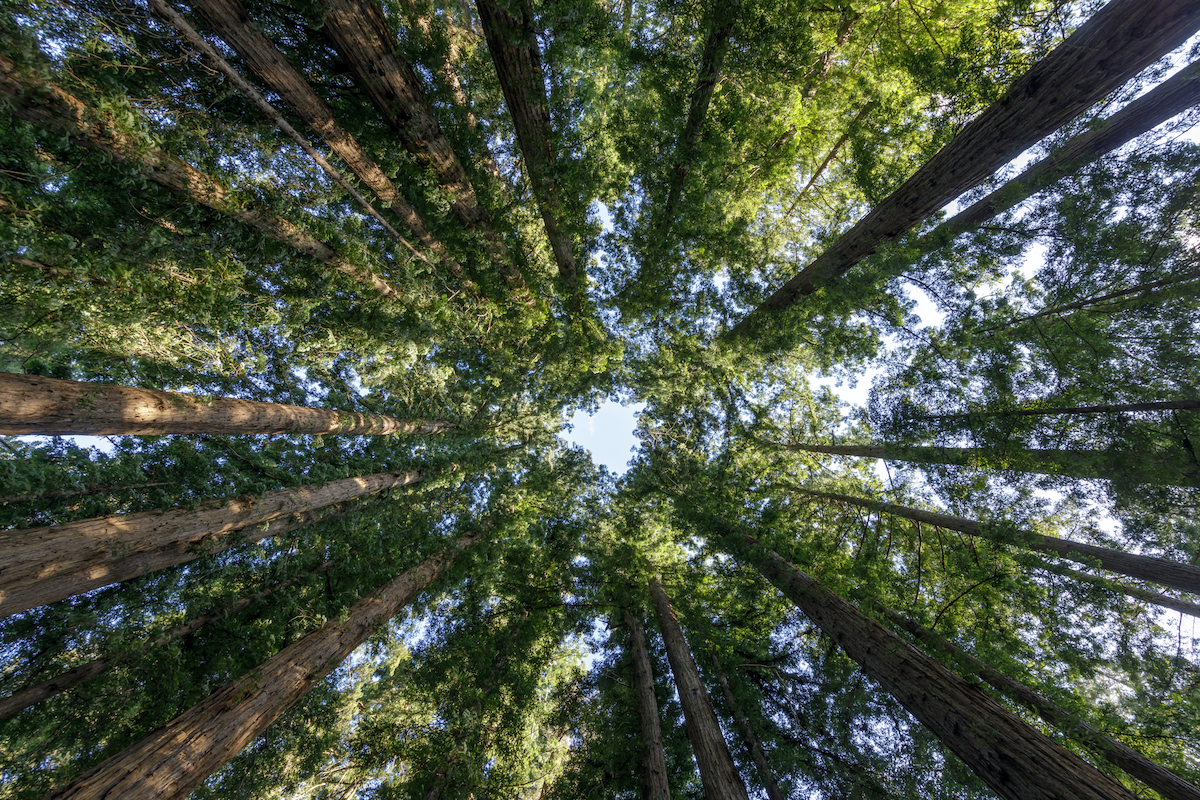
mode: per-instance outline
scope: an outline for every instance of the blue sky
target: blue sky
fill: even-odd
[[[642,404],[621,405],[607,400],[593,416],[579,411],[568,421],[574,428],[569,432],[565,430],[560,434],[565,440],[581,446],[590,451],[594,462],[605,466],[619,476],[625,472],[638,442],[633,433],[636,427],[636,413],[643,408]]]

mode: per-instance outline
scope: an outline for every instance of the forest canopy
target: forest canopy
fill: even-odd
[[[0,7],[0,791],[3,798],[797,798],[1200,798],[1200,286],[1199,3],[1194,0],[746,0],[679,2],[520,0],[23,0]],[[563,437],[568,418],[610,402],[638,405],[637,446],[628,471],[616,475]],[[833,390],[845,384],[870,390],[855,404]]]

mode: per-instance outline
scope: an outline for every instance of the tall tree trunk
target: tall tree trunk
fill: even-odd
[[[110,656],[103,656],[78,665],[60,674],[17,692],[0,700],[0,721],[5,720],[23,710],[97,677],[130,660],[130,654]],[[291,587],[312,575],[324,573],[333,565],[334,561],[327,561],[302,576],[278,583],[252,595],[241,598],[229,606],[211,611],[180,624],[162,633],[148,642],[144,648],[149,649],[161,647],[176,639],[191,635],[209,624],[234,616],[250,606]]]
[[[418,472],[376,474],[269,492],[259,497],[243,497],[206,503],[195,508],[142,512],[89,519],[47,527],[0,532],[0,550],[6,561],[0,569],[0,618],[84,592],[218,552],[245,541],[258,541],[312,521],[312,511],[421,480]],[[245,529],[243,536],[230,535]]]
[[[1086,721],[1075,716],[1045,697],[981,661],[923,625],[891,609],[882,609],[882,613],[891,621],[934,650],[940,650],[951,655],[961,664],[1007,697],[1033,710],[1046,722],[1095,752],[1168,800],[1200,800],[1200,789],[1141,753],[1113,739]]]
[[[693,748],[706,800],[749,800],[744,783],[733,762],[695,663],[667,595],[658,579],[651,579],[649,583],[650,597],[662,630],[666,650],[684,713],[687,734]]]
[[[1200,410],[1200,400],[1188,399],[1184,400],[1162,401],[1120,404],[1105,404],[1086,406],[1051,406],[987,411],[975,411],[959,414],[933,415],[922,417],[923,420],[965,420],[977,417],[1008,417],[1066,415],[1079,415],[1144,411],[1177,410]]]
[[[130,799],[183,800],[207,778],[261,734],[274,721],[336,667],[367,638],[405,607],[451,563],[459,551],[478,540],[463,536],[450,550],[434,555],[351,607],[342,620],[329,622],[283,650],[252,671],[224,687],[144,739],[87,772],[47,798],[79,800],[121,797]]]
[[[1064,558],[1089,565],[1097,563],[1104,569],[1131,577],[1156,583],[1190,593],[1200,594],[1200,567],[1164,559],[1133,554],[1024,531],[1020,538],[1012,542],[1031,549],[1055,554]],[[1009,538],[999,537],[977,521],[941,513],[926,511],[901,505],[836,493],[794,488],[798,493],[849,504],[883,513],[891,514],[969,535],[1009,543]]]
[[[633,678],[633,687],[636,695],[641,743],[642,800],[670,800],[670,794],[659,710],[655,690],[654,677],[641,616],[627,609],[623,613],[623,618],[630,635],[630,650]]]
[[[1200,5],[1188,0],[1112,0],[1009,88],[1005,95],[964,127],[947,145],[820,256],[800,271],[729,331],[734,338],[749,334],[765,317],[784,310],[841,275],[885,243],[896,238],[941,207],[987,178],[1004,164],[1118,88],[1144,68],[1185,41],[1200,25]]]
[[[173,482],[163,481],[157,481],[137,484],[105,485],[94,484],[72,489],[41,491],[0,497],[0,504],[5,505],[64,498],[100,494],[107,494],[172,485]]]
[[[66,134],[77,144],[99,151],[117,160],[137,167],[150,180],[199,204],[236,219],[272,239],[372,287],[375,292],[389,299],[400,299],[399,293],[377,275],[345,258],[332,248],[278,215],[246,204],[227,186],[166,152],[150,147],[116,128],[112,116],[94,112],[78,99],[37,75],[18,70],[15,62],[0,54],[0,94],[16,117],[47,129]]]
[[[772,583],[906,709],[1001,797],[1007,800],[1133,800],[1133,794],[1008,711],[991,697],[881,626],[770,549],[763,548],[752,536],[731,536],[729,545],[758,569]]]
[[[709,655],[717,679],[720,685],[728,707],[758,770],[761,782],[770,800],[784,800],[784,796],[777,783],[760,741],[756,735],[750,721],[742,710],[733,693],[727,677],[721,667],[720,661],[714,653]]]
[[[881,459],[916,463],[974,467],[1051,475],[1071,478],[1121,480],[1139,484],[1200,486],[1200,466],[1186,463],[1182,458],[1173,460],[1141,452],[1136,462],[1127,454],[1115,454],[1100,450],[1011,449],[1003,453],[988,449],[953,447],[885,445],[817,445],[792,443],[785,445],[786,449],[822,454]]]
[[[555,175],[555,156],[551,145],[552,137],[550,113],[531,6],[527,0],[518,3],[520,19],[511,15],[495,0],[476,0],[476,4],[507,107],[513,121],[524,162],[565,291],[575,304],[575,311],[579,312],[580,288],[571,238],[561,227],[564,210]]]
[[[80,382],[30,375],[0,373],[0,435],[42,435],[281,434],[341,434],[348,435],[437,434],[453,429],[447,421],[407,420],[390,416],[168,392],[89,382]]]
[[[1044,562],[1039,560],[1038,563],[1031,563],[1027,565],[1041,569],[1102,588],[1192,616],[1200,620],[1200,604],[1189,602],[1158,592],[1109,580],[1105,578],[1081,572],[1061,565]]]

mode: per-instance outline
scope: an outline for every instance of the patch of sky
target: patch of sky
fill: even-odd
[[[605,401],[594,414],[583,411],[576,412],[569,420],[567,428],[560,434],[560,438],[588,450],[594,462],[619,476],[626,472],[633,453],[639,443],[634,433],[637,423],[637,415],[645,408],[643,403],[624,405],[611,401]]]

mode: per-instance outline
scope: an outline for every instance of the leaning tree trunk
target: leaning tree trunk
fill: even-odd
[[[642,770],[643,800],[670,800],[670,796],[661,723],[655,690],[654,677],[641,616],[627,609],[622,615],[630,636],[630,650],[633,678],[632,682],[637,699],[637,707],[641,740],[641,757],[639,761]]]
[[[89,382],[80,382],[30,375],[0,373],[0,435],[114,435],[209,434],[237,435],[250,434],[342,434],[346,435],[437,434],[453,428],[447,421],[410,420],[381,415],[169,392]]]
[[[1169,800],[1200,800],[1200,789],[1141,753],[1111,738],[1091,724],[1060,707],[1044,696],[1021,684],[981,661],[923,625],[891,609],[882,609],[882,613],[891,621],[930,647],[947,653],[994,688],[1011,699],[1034,710],[1042,719],[1069,737],[1078,741],[1150,788]]]
[[[98,151],[136,168],[150,180],[194,202],[236,219],[270,238],[372,287],[375,292],[389,299],[399,299],[399,293],[377,275],[345,258],[332,247],[279,216],[246,203],[230,188],[179,159],[119,130],[114,124],[113,115],[94,111],[81,101],[36,74],[19,69],[11,59],[0,54],[0,96],[7,100],[9,112],[20,119],[69,136],[75,143]]]
[[[816,259],[789,280],[729,331],[734,338],[747,335],[771,314],[778,313],[842,275],[873,252],[994,173],[997,169],[1122,85],[1148,65],[1184,42],[1200,25],[1200,4],[1187,0],[1112,0],[1040,62],[1010,86],[1006,94],[965,126],[946,146]]]
[[[974,467],[1041,474],[1080,479],[1122,480],[1138,484],[1189,486],[1200,487],[1200,466],[1185,461],[1146,453],[1138,453],[1136,459],[1127,454],[1096,450],[1044,449],[1012,449],[1002,452],[990,449],[957,447],[887,445],[819,445],[793,444],[783,445],[786,449],[823,454],[882,459],[915,463]]]
[[[183,800],[207,778],[261,734],[274,721],[336,667],[368,637],[403,609],[451,563],[459,551],[478,540],[473,537],[462,537],[451,550],[433,556],[352,606],[341,620],[331,621],[278,653],[257,668],[224,687],[144,739],[102,763],[46,798],[79,800],[122,797],[128,800]]]
[[[1035,550],[1052,553],[1064,558],[1089,565],[1098,564],[1104,569],[1138,579],[1156,583],[1200,595],[1200,567],[1165,559],[1137,555],[1024,531],[1020,537],[1011,542]],[[1010,542],[1009,538],[998,536],[977,521],[937,512],[932,512],[895,504],[831,492],[825,492],[794,487],[794,491],[810,496],[827,499],[897,516],[978,537],[986,538],[1004,543]]]
[[[314,511],[421,480],[419,472],[381,473],[268,492],[261,496],[212,501],[191,509],[159,510],[95,518],[41,528],[12,530],[0,533],[0,550],[5,560],[0,570],[0,618],[84,592],[218,552],[245,541],[257,541],[311,522]],[[245,529],[244,536],[231,535]]]
[[[1084,573],[1061,565],[1049,563],[1032,557],[1026,565],[1037,569],[1041,569],[1102,588],[1115,593],[1123,594],[1168,609],[1180,612],[1200,619],[1200,604],[1189,602],[1158,592],[1109,580],[1103,577]]]
[[[744,783],[733,762],[697,668],[667,595],[657,579],[651,579],[649,583],[650,597],[661,627],[667,654],[684,713],[687,734],[693,748],[706,800],[749,800]]]
[[[1011,713],[988,695],[880,625],[770,549],[763,548],[754,538],[744,534],[731,536],[730,547],[749,561],[873,678],[1000,796],[1009,800],[1133,800],[1133,794]]]
[[[28,687],[0,700],[0,722],[25,709],[102,675],[129,660],[130,654],[102,656],[76,666],[60,674]],[[311,575],[323,573],[333,565],[334,561],[326,561],[315,569],[301,576],[278,583],[252,595],[241,598],[229,606],[211,611],[180,624],[158,635],[145,645],[146,649],[162,647],[174,640],[191,635],[207,625],[233,616],[252,605],[293,586]]]
[[[761,744],[752,727],[750,721],[742,710],[734,695],[728,679],[721,667],[720,661],[715,654],[711,654],[710,659],[717,679],[731,714],[751,754],[758,771],[763,786],[770,800],[784,800],[784,796],[779,787]]]
[[[1139,411],[1200,410],[1200,400],[1191,399],[1145,402],[1120,404],[1103,404],[1084,406],[1049,406],[1011,409],[974,411],[958,414],[931,415],[920,417],[924,421],[965,420],[981,417],[1020,417],[1062,415],[1071,416],[1108,413],[1118,413]]]

